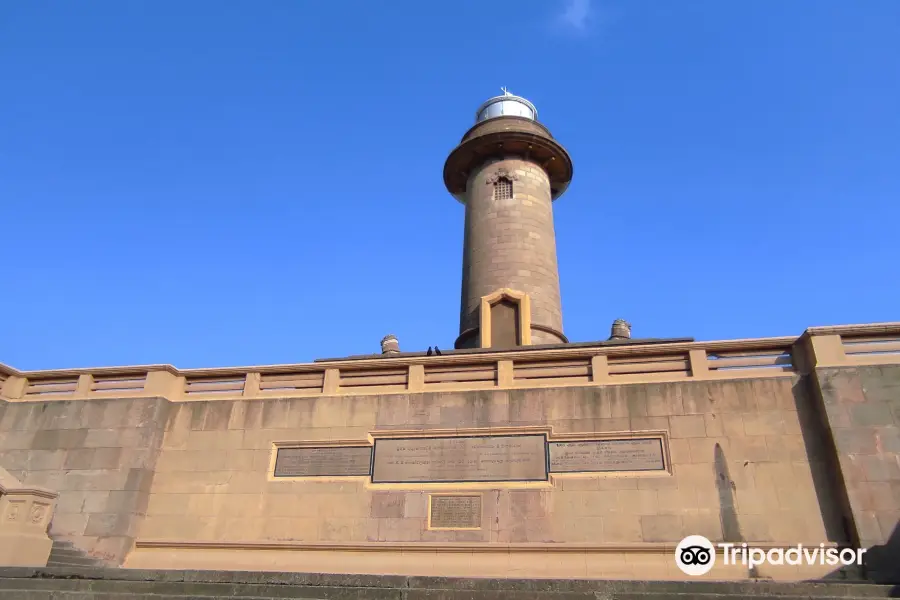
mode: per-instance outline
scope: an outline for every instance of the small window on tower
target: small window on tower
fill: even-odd
[[[500,177],[494,185],[494,200],[500,200],[511,199],[513,196],[512,181],[505,177]]]

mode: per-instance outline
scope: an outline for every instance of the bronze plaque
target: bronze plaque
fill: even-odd
[[[509,436],[487,436],[431,438],[377,439],[375,443],[372,478],[372,483],[488,482],[517,481],[546,481],[548,477],[547,468],[546,439],[544,435],[513,435]]]
[[[429,522],[429,528],[436,529],[475,529],[481,527],[482,517],[482,495],[432,495],[430,499]]]
[[[370,475],[371,455],[371,447],[367,446],[358,447],[322,447],[300,448],[278,448],[274,472],[274,477],[306,477],[329,476],[366,476]]]
[[[644,438],[640,439],[623,439],[563,442],[553,442],[549,443],[550,470],[557,473],[576,472],[641,471],[661,470],[665,468],[663,455],[662,440],[658,438]]]

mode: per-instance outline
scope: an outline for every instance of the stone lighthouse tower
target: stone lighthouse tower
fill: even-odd
[[[528,100],[511,94],[504,89],[504,94],[490,99],[478,109],[474,125],[448,157],[444,167],[444,182],[450,193],[465,205],[465,225],[460,326],[456,348],[508,348],[522,345],[564,343],[558,269],[552,207],[552,202],[564,193],[572,178],[573,166],[567,151],[555,140],[548,129],[537,121],[537,109]]]

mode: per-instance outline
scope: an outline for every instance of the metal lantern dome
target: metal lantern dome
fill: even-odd
[[[537,121],[537,109],[531,102],[521,97],[512,94],[505,88],[501,88],[504,95],[497,96],[488,100],[480,106],[476,113],[476,124],[494,118],[508,116],[522,117],[532,120]]]

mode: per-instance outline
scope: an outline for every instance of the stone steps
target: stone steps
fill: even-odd
[[[294,598],[309,600],[703,600],[734,600],[755,598],[849,600],[900,597],[900,587],[840,582],[803,582],[799,583],[694,581],[690,582],[633,581],[466,579],[364,575],[204,571],[148,571],[142,570],[61,567],[40,569],[16,568],[0,568],[0,597],[30,600],[133,600],[145,596],[157,600],[228,598],[232,600],[268,600]]]
[[[94,558],[76,547],[70,542],[58,540],[54,540],[48,560],[47,567],[100,567],[104,566],[102,561]]]

